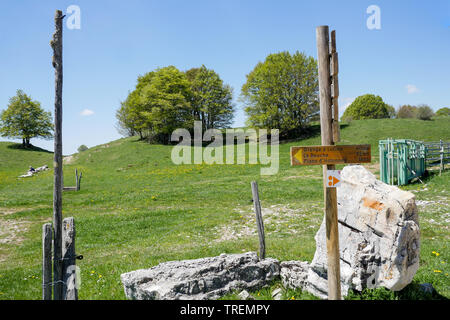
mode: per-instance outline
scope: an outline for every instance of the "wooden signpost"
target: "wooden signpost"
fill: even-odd
[[[338,81],[338,62],[336,48],[336,31],[331,31],[331,43],[329,40],[330,36],[328,26],[318,26],[316,30],[316,34],[318,53],[319,95],[320,104],[321,146],[291,147],[291,165],[323,165],[324,206],[326,226],[326,237],[328,264],[327,274],[328,280],[328,300],[341,300],[340,279],[340,264],[337,205],[337,195],[336,188],[341,180],[336,175],[340,172],[335,170],[335,164],[366,163],[371,161],[370,145],[347,145],[335,146],[336,142],[340,141],[338,101],[339,92]]]
[[[368,145],[350,145],[328,146],[318,146],[296,147],[291,147],[291,165],[316,165],[339,164],[362,163],[371,163],[371,146],[367,144]]]

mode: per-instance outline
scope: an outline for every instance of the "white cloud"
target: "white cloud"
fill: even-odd
[[[80,115],[85,116],[89,116],[94,114],[94,111],[93,111],[89,109],[84,109],[80,114]]]
[[[405,87],[407,91],[408,94],[411,94],[419,92],[419,90],[416,86],[411,84],[407,84]]]

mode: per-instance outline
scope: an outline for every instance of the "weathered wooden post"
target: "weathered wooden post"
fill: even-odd
[[[341,300],[340,279],[340,269],[339,246],[337,209],[337,195],[336,188],[328,188],[327,174],[327,170],[335,170],[335,164],[323,165],[324,196],[325,206],[328,265],[328,298],[332,300]],[[333,136],[333,125],[331,92],[330,69],[329,38],[329,30],[328,26],[318,26],[316,32],[318,55],[319,87],[320,109],[321,137],[321,142],[323,146],[327,146],[334,145]]]
[[[254,208],[256,217],[256,223],[258,232],[259,240],[259,256],[260,260],[261,260],[265,259],[265,238],[263,221],[262,216],[260,202],[259,197],[258,186],[257,184],[254,180],[251,184]]]
[[[79,189],[78,185],[79,187],[78,178],[78,172],[76,168],[75,171],[76,185],[75,184],[77,192]]]
[[[63,292],[62,261],[62,200],[63,182],[62,159],[62,93],[63,77],[62,54],[62,21],[64,17],[61,10],[56,10],[54,21],[55,21],[55,31],[50,44],[53,50],[53,57],[52,64],[55,70],[55,108],[54,112],[55,116],[54,153],[54,182],[53,205],[54,249],[53,264],[54,289],[53,294],[54,300],[61,300]]]
[[[42,260],[42,300],[52,300],[52,284],[51,286],[52,280],[52,227],[51,223],[47,223],[43,225],[42,244],[42,255],[43,253]]]

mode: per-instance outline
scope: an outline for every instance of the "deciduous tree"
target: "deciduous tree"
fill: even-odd
[[[312,117],[319,112],[318,91],[318,78],[317,63],[315,59],[307,56],[303,53],[297,52],[291,55],[288,51],[268,55],[264,62],[259,62],[247,76],[247,80],[242,89],[242,99],[246,104],[245,110],[248,116],[248,125],[258,128],[279,129],[282,137],[295,136],[304,130],[308,125]]]
[[[35,138],[51,139],[53,136],[53,126],[51,113],[44,111],[41,107],[39,102],[33,100],[21,90],[17,90],[16,95],[10,99],[7,109],[3,110],[0,115],[0,132],[1,136],[16,139],[22,139],[22,143],[24,147],[30,147],[30,139]]]

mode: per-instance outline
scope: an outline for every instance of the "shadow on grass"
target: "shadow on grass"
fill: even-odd
[[[53,152],[31,145],[29,146],[23,146],[23,145],[19,143],[14,143],[16,144],[11,144],[7,146],[7,148],[12,149],[25,151],[29,151],[42,152],[49,153],[53,154]]]
[[[281,144],[298,141],[300,140],[304,140],[320,136],[321,133],[320,124],[314,124],[304,129],[301,133],[289,138],[284,139],[280,139],[280,144]],[[340,128],[341,130],[349,126],[349,124],[340,124]]]
[[[439,169],[435,170],[426,170],[424,174],[418,178],[414,178],[408,185],[410,185],[412,186],[425,184],[429,182],[439,175]],[[420,177],[420,181],[419,179]]]

